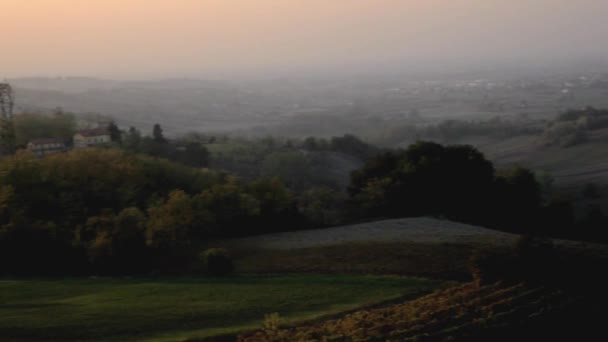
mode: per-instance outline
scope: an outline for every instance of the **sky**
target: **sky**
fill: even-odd
[[[117,78],[221,75],[255,73],[294,73],[311,71],[397,69],[437,69],[481,65],[541,65],[545,63],[602,61],[608,57],[608,19],[608,0],[267,0],[0,0],[0,77],[33,76],[88,76]]]

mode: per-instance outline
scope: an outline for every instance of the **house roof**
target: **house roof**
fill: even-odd
[[[28,144],[36,145],[55,144],[63,144],[65,143],[63,140],[54,138],[40,138],[42,139],[37,139],[31,140]]]
[[[96,128],[94,129],[86,129],[76,132],[77,135],[81,135],[85,137],[92,137],[97,136],[110,135],[108,129],[104,128]]]

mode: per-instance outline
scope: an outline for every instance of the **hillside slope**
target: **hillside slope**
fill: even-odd
[[[310,230],[272,234],[234,240],[232,245],[236,246],[275,249],[290,249],[319,247],[361,242],[380,242],[391,243],[400,242],[423,243],[445,243],[464,244],[489,243],[502,245],[511,243],[516,240],[516,235],[501,232],[471,225],[423,217],[421,218],[402,218],[350,225],[319,230]]]

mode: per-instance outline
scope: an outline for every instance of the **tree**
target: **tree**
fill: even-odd
[[[15,152],[16,148],[16,142],[15,129],[13,119],[0,118],[0,154],[11,154]]]
[[[317,139],[311,136],[306,138],[303,143],[303,148],[310,151],[316,151],[318,148]]]
[[[347,134],[341,137],[332,137],[330,144],[330,148],[335,151],[340,152],[354,156],[364,160],[375,154],[377,152],[375,147],[366,143],[362,141],[354,135]]]
[[[346,195],[342,192],[329,188],[320,187],[316,188],[312,188],[304,192],[298,199],[298,210],[307,220],[315,226],[334,226],[343,223],[344,206],[346,202]]]
[[[383,153],[370,160],[360,169],[353,173],[349,191],[357,212],[364,215],[379,216],[414,216],[435,215],[463,222],[494,225],[498,222],[494,214],[498,208],[504,214],[504,208],[517,208],[516,215],[536,213],[540,205],[540,192],[533,174],[526,170],[522,170],[497,182],[493,165],[476,149],[468,145],[445,146],[430,142],[420,142],[410,146],[406,150]]]
[[[207,272],[211,275],[216,276],[224,276],[228,275],[233,272],[234,268],[232,260],[227,250],[219,248],[214,248],[204,251],[200,256],[205,267]]]
[[[113,256],[118,262],[115,268],[115,272],[128,273],[132,273],[146,269],[147,259],[147,252],[145,239],[146,217],[142,211],[134,207],[124,209],[116,216],[114,229],[112,232],[112,238]]]
[[[189,244],[194,221],[194,214],[192,198],[182,190],[175,190],[170,193],[168,199],[162,203],[148,209],[148,213],[149,217],[146,230],[147,245],[153,247],[163,249],[171,249]]]
[[[591,200],[595,200],[601,198],[599,189],[597,185],[592,183],[590,183],[585,185],[582,191],[582,195],[584,199]]]
[[[541,187],[532,171],[521,167],[514,167],[506,170],[501,170],[496,177],[495,188],[495,195],[493,199],[496,203],[494,216],[494,223],[502,228],[520,232],[530,232],[531,229],[536,232],[543,227],[539,220],[539,216],[542,205],[542,194]]]
[[[52,114],[26,113],[22,113],[14,118],[14,122],[16,141],[17,145],[24,145],[32,140],[42,138],[54,138],[66,141],[72,138],[76,129],[76,120],[74,114],[57,111]]]
[[[208,166],[209,162],[209,152],[206,147],[201,144],[197,142],[190,142],[177,150],[174,157],[176,161],[189,166],[198,167],[204,167]]]
[[[127,150],[134,151],[139,151],[141,142],[141,134],[135,127],[131,126],[129,129],[127,134],[123,145]]]
[[[117,125],[112,121],[108,126],[108,130],[110,134],[111,138],[111,141],[120,144],[122,143],[122,133],[119,129]]]
[[[163,131],[160,125],[158,123],[154,125],[153,130],[153,138],[154,142],[161,143],[166,143],[167,141],[163,135]]]
[[[313,175],[311,173],[311,167],[309,159],[302,153],[296,151],[294,152],[277,152],[267,155],[263,161],[261,167],[261,175],[265,177],[278,177],[284,181],[290,188],[297,190],[302,190],[308,186]]]
[[[16,145],[14,124],[13,120],[14,98],[14,94],[13,89],[10,84],[4,83],[0,83],[0,154],[10,154],[14,153]]]

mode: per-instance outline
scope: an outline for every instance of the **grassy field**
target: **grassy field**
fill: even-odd
[[[157,279],[120,278],[35,280],[0,280],[0,340],[8,341],[174,341],[192,337],[200,337],[235,332],[239,330],[260,327],[264,314],[277,312],[288,320],[304,320],[355,308],[364,305],[401,296],[427,292],[436,287],[440,283],[421,279],[385,276],[323,275],[261,275],[255,276],[240,276],[223,279],[195,278]]]

